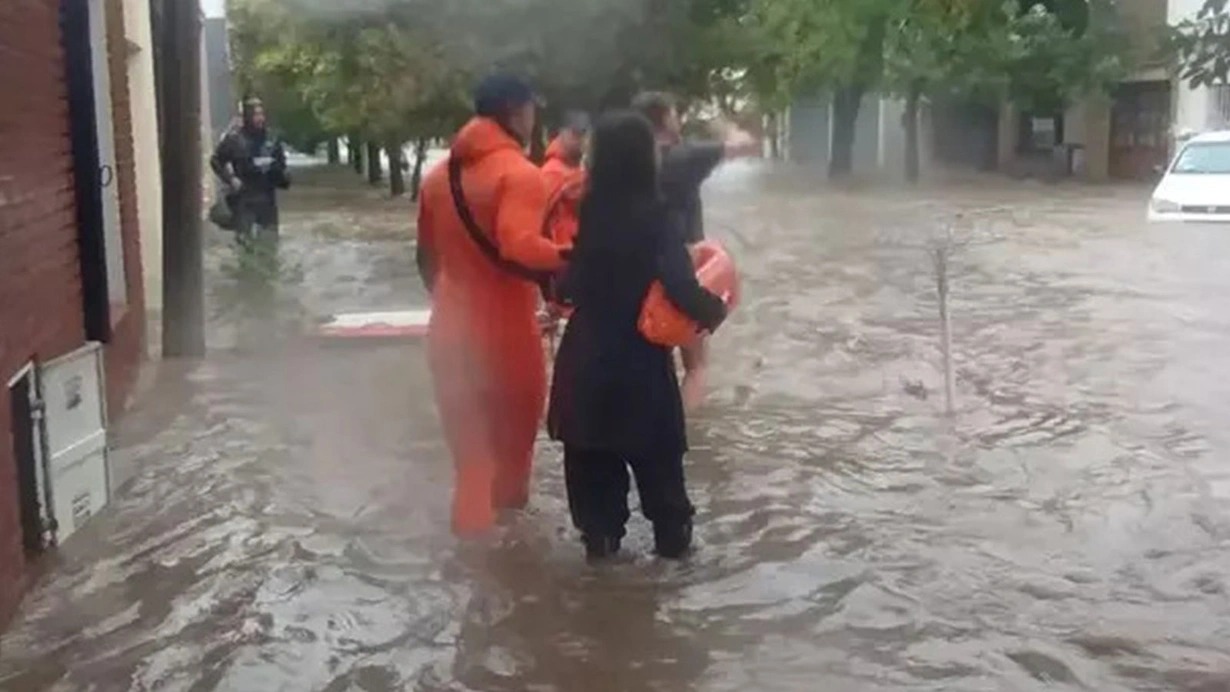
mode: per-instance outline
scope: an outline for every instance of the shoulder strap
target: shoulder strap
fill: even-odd
[[[542,286],[548,278],[544,273],[538,272],[503,257],[493,239],[478,226],[465,200],[461,182],[461,162],[458,157],[450,155],[448,163],[448,175],[451,194],[457,214],[471,239],[476,243],[482,253],[499,268],[520,278]]]

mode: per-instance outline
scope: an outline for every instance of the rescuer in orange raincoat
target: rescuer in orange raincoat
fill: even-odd
[[[420,272],[433,297],[428,339],[428,356],[439,414],[455,465],[456,479],[452,512],[453,531],[463,536],[479,533],[493,526],[498,510],[523,508],[528,500],[534,442],[545,405],[546,366],[536,314],[540,288],[550,274],[561,269],[569,250],[541,235],[548,192],[541,172],[523,154],[537,114],[532,88],[514,76],[498,75],[484,79],[475,92],[475,116],[454,137],[449,158],[430,171],[423,182],[418,221],[417,259]]]
[[[582,194],[586,176],[582,166],[588,134],[589,125],[588,118],[582,113],[571,113],[565,119],[564,125],[548,147],[542,169],[544,177],[547,182],[549,199],[548,220],[550,234],[558,243],[571,244],[575,237],[578,226],[579,201]]]
[[[565,118],[564,124],[547,148],[542,171],[547,184],[548,198],[543,233],[559,244],[569,246],[574,242],[579,228],[579,210],[586,184],[586,172],[582,165],[586,147],[589,127],[588,117],[583,113],[570,113]],[[566,317],[569,313],[568,307],[559,302],[553,284],[548,292],[547,314],[550,319],[548,330],[553,337],[560,317]]]

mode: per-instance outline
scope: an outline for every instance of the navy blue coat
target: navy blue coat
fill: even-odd
[[[582,449],[617,452],[626,455],[681,455],[687,448],[684,412],[671,349],[652,344],[641,336],[637,324],[643,300],[653,281],[661,280],[670,301],[705,329],[715,329],[726,316],[723,302],[697,282],[682,230],[671,218],[670,210],[661,201],[598,200],[590,196],[582,205],[578,238],[561,290],[574,307],[556,357],[547,424],[552,438]]]

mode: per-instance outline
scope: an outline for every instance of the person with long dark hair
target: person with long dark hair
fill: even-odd
[[[670,349],[648,342],[637,328],[644,297],[655,280],[661,282],[670,301],[706,331],[717,329],[727,314],[722,300],[698,284],[682,230],[672,219],[658,189],[658,153],[652,126],[641,114],[628,111],[603,115],[594,131],[588,190],[581,204],[579,234],[560,290],[574,308],[557,354],[548,417],[550,436],[564,443],[566,486],[571,515],[591,560],[606,557],[618,552],[628,518],[629,467],[636,478],[644,516],[653,523],[656,552],[666,558],[680,558],[691,548],[693,508],[685,488],[683,458],[687,450],[685,415]]]

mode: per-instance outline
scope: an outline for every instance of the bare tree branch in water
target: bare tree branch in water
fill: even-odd
[[[946,413],[951,416],[955,411],[955,388],[952,352],[952,339],[951,316],[949,303],[950,283],[949,271],[950,259],[954,249],[951,225],[946,230],[946,234],[939,244],[932,248],[932,256],[938,296],[944,376]]]

